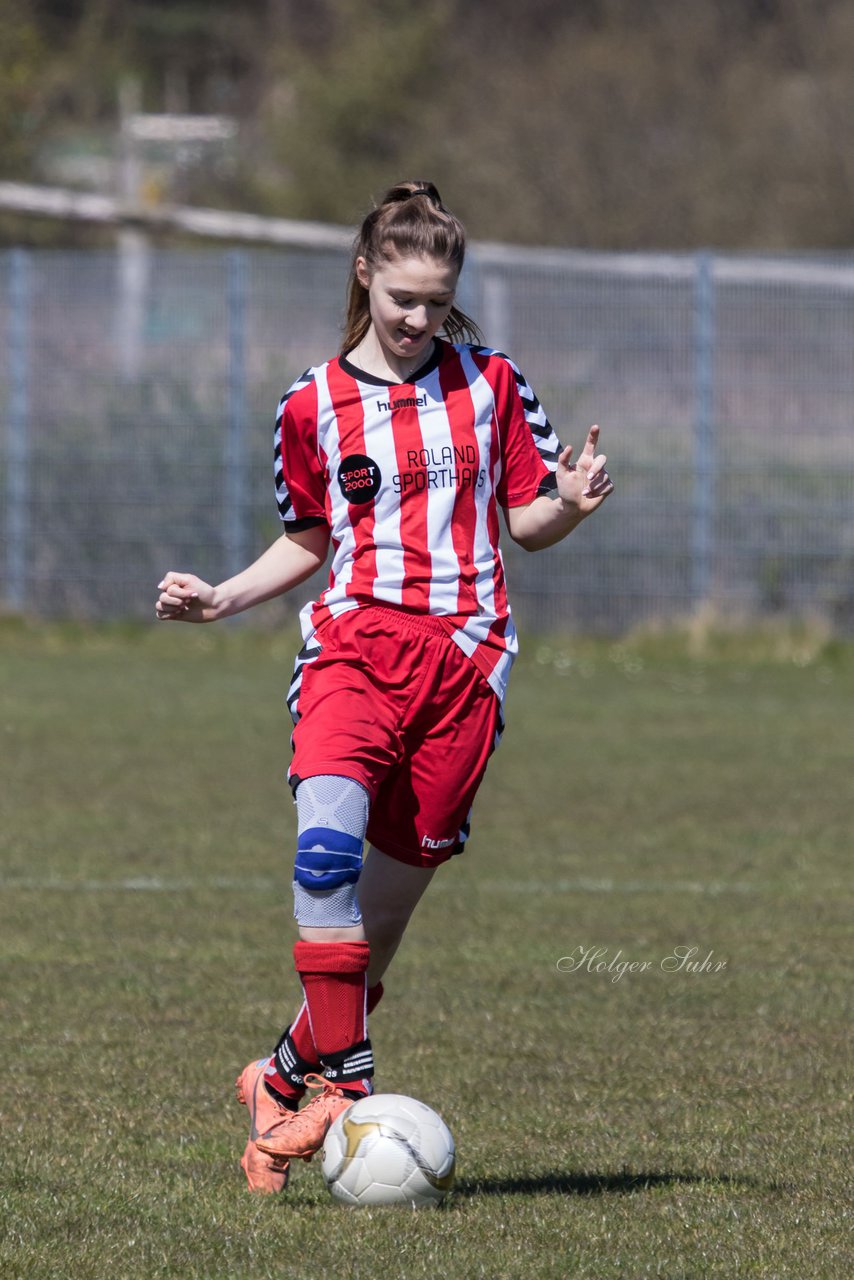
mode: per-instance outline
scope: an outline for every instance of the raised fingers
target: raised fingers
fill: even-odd
[[[582,495],[586,496],[599,497],[611,492],[614,487],[613,483],[605,467],[606,455],[597,455],[587,475],[587,482]]]
[[[578,465],[581,470],[589,472],[594,461],[596,449],[598,442],[600,433],[600,429],[598,425],[594,425],[590,427],[583,447],[578,459]]]

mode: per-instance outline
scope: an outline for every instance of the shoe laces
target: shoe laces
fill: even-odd
[[[330,1095],[336,1095],[342,1092],[337,1086],[323,1076],[317,1073],[309,1072],[304,1077],[304,1083],[308,1089],[318,1090],[307,1105],[310,1106],[321,1099]]]

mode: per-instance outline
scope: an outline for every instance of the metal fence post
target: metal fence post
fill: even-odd
[[[13,611],[23,611],[27,601],[29,541],[30,465],[30,359],[32,282],[30,253],[17,247],[9,253],[9,309],[8,334],[9,398],[5,437],[6,466],[5,603]]]
[[[493,270],[486,269],[483,274],[483,321],[485,340],[488,346],[512,356],[510,349],[510,324],[511,306],[507,279],[505,275]]]
[[[711,252],[704,250],[697,254],[694,293],[694,357],[695,379],[693,440],[693,483],[691,593],[695,604],[707,599],[711,591],[714,554],[714,536],[716,461],[714,405],[714,377],[716,334],[714,260]]]
[[[248,522],[249,518],[246,373],[246,320],[249,265],[245,250],[231,250],[226,255],[226,290],[228,349],[227,394],[228,413],[224,457],[225,546],[227,571],[231,576],[247,566],[251,552]]]

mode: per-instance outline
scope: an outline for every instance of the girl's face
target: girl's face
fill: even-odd
[[[414,256],[402,257],[396,255],[386,260],[371,274],[364,258],[357,258],[356,271],[358,280],[368,291],[372,328],[390,368],[404,377],[418,366],[420,356],[426,358],[433,339],[447,318],[454,300],[458,277],[458,270],[447,262],[427,257]]]

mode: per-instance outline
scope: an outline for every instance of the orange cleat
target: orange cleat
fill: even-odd
[[[250,1191],[266,1194],[273,1194],[283,1191],[287,1185],[289,1174],[289,1160],[274,1154],[262,1153],[255,1145],[259,1135],[292,1114],[276,1103],[264,1086],[264,1074],[270,1060],[268,1056],[247,1065],[235,1082],[237,1101],[248,1107],[250,1114],[250,1132],[248,1141],[240,1163],[245,1173]]]
[[[267,1129],[259,1132],[255,1145],[260,1153],[277,1159],[298,1158],[309,1160],[322,1146],[328,1129],[337,1116],[352,1105],[354,1099],[320,1075],[311,1073],[305,1076],[305,1083],[311,1088],[320,1090],[301,1111],[294,1113],[278,1110],[278,1116]]]

